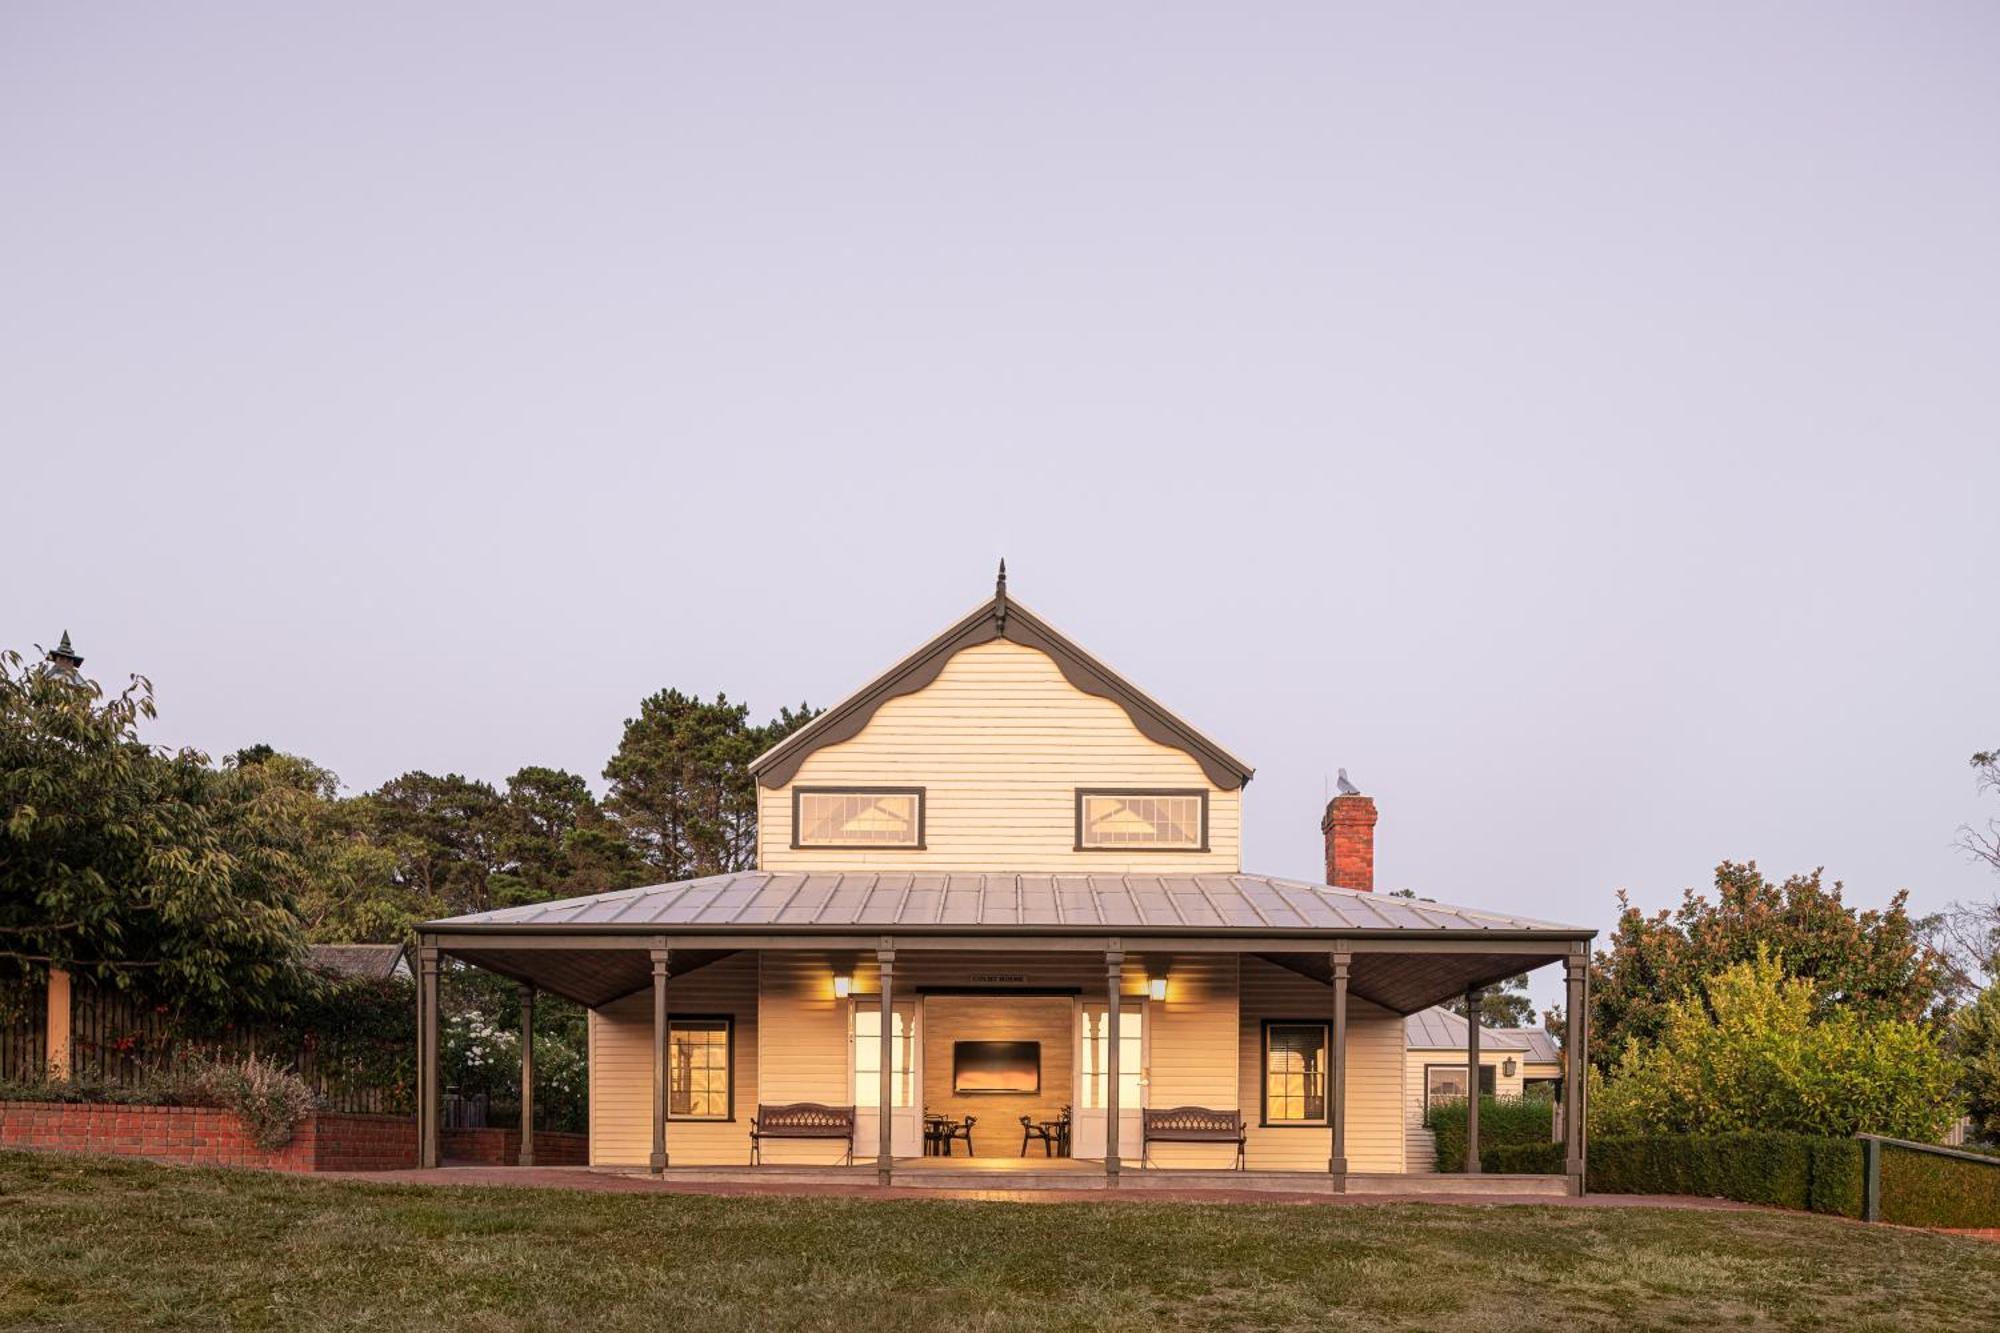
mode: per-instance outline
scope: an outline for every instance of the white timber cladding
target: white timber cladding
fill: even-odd
[[[749,1120],[757,1103],[758,962],[755,954],[739,953],[669,981],[670,1014],[731,1017],[734,1021],[733,1046],[734,1075],[731,1120],[671,1120],[668,1131],[670,1161],[675,1165],[747,1163]],[[653,1043],[651,987],[590,1012],[588,1020],[589,1096],[589,1149],[592,1166],[646,1166],[651,1150]]]
[[[1408,1049],[1406,1056],[1404,1088],[1407,1170],[1414,1172],[1436,1171],[1435,1136],[1423,1123],[1426,1111],[1425,1092],[1429,1069],[1438,1066],[1465,1067],[1465,1052],[1461,1049]],[[1495,1095],[1502,1097],[1521,1096],[1526,1078],[1554,1078],[1560,1075],[1559,1065],[1525,1061],[1518,1050],[1495,1050],[1482,1043],[1481,1064],[1494,1069]],[[1504,1072],[1509,1058],[1515,1062],[1516,1072],[1511,1078]]]
[[[1191,1105],[1240,1110],[1248,1127],[1248,1164],[1251,1168],[1324,1171],[1330,1151],[1329,1128],[1261,1126],[1261,1023],[1266,1018],[1311,1020],[1331,1015],[1329,988],[1253,956],[1130,953],[1126,955],[1121,989],[1124,1004],[1144,1010],[1149,1030],[1141,1100],[1153,1108]],[[879,995],[879,973],[872,957],[784,951],[744,952],[670,981],[670,1013],[731,1016],[735,1021],[733,1118],[727,1122],[671,1120],[667,1134],[672,1165],[740,1165],[748,1161],[749,1123],[757,1105],[810,1101],[842,1106],[853,1103],[847,1000],[834,995],[834,975],[849,974],[859,1003]],[[650,990],[592,1011],[589,1024],[591,1161],[602,1166],[645,1166],[650,1149],[652,1031]],[[1351,1171],[1394,1172],[1404,1170],[1405,1053],[1401,1018],[1358,999],[1349,999],[1348,1140]],[[940,991],[981,991],[999,1003],[1009,991],[1073,993],[1078,1002],[1102,998],[1106,983],[1100,954],[996,954],[903,952],[897,957],[894,989],[899,998]],[[1165,1143],[1153,1148],[1154,1165],[1192,1167],[1229,1166],[1234,1153],[1223,1145]],[[845,1147],[824,1140],[770,1142],[764,1156],[771,1163],[833,1164]],[[1011,1123],[991,1126],[982,1155],[1017,1153],[1019,1132]],[[1147,999],[1148,978],[1166,976],[1166,999]],[[949,1049],[950,1031],[925,1032],[927,1047]],[[966,1007],[957,1000],[933,1011],[938,1022]],[[1127,1159],[1137,1163],[1139,1143],[1124,1144]],[[1070,1040],[1074,1018],[1060,1038],[1051,1030],[1047,1041]]]
[[[1262,1027],[1265,1020],[1331,1020],[1331,993],[1329,987],[1257,957],[1245,956],[1241,960],[1239,1053],[1243,1108],[1248,1129],[1246,1160],[1250,1169],[1326,1171],[1331,1154],[1331,1129],[1327,1125],[1262,1125]],[[1401,1172],[1404,1168],[1403,1078],[1404,1028],[1401,1017],[1350,995],[1348,1008],[1346,1148],[1351,1173]]]
[[[1075,689],[1047,654],[1006,640],[994,640],[958,652],[926,688],[885,702],[856,737],[811,753],[786,787],[759,790],[759,868],[866,869],[1139,873],[1240,870],[1240,792],[1215,789],[1192,756],[1144,737],[1120,705]],[[1076,792],[1080,787],[1208,792],[1208,850],[1139,851],[1130,849],[1079,851],[1076,847]],[[792,847],[793,788],[924,787],[924,849],[883,848],[840,849]]]

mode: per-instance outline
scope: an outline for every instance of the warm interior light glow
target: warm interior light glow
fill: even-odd
[[[1167,993],[1167,978],[1163,976],[1149,977],[1148,986],[1148,992],[1149,998],[1155,1001],[1164,1001]]]
[[[851,992],[852,980],[851,975],[836,975],[833,979],[834,992],[837,998],[848,998]]]

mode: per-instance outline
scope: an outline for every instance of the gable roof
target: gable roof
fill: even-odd
[[[506,928],[580,928],[610,930],[844,931],[885,928],[917,933],[983,933],[995,927],[1047,933],[1094,933],[1110,929],[1168,933],[1272,935],[1293,932],[1526,934],[1588,937],[1588,930],[1495,913],[1247,873],[1107,874],[936,872],[931,873],[743,871],[485,912],[428,923],[423,929]]]
[[[1009,596],[1002,580],[994,597],[861,689],[755,759],[749,767],[761,787],[776,788],[791,780],[809,754],[857,736],[884,702],[928,687],[958,652],[999,638],[1043,652],[1054,660],[1067,681],[1082,692],[1117,703],[1146,738],[1189,754],[1218,789],[1237,790],[1252,777],[1254,770],[1121,677]]]
[[[1468,1036],[1467,1022],[1464,1017],[1439,1005],[1409,1015],[1405,1018],[1406,1049],[1464,1052]],[[1539,1028],[1495,1028],[1482,1025],[1481,1042],[1483,1050],[1519,1052],[1529,1059],[1541,1063],[1561,1063],[1560,1048],[1550,1034]]]

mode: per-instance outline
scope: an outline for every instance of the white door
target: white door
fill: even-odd
[[[854,1153],[861,1158],[873,1158],[879,1151],[880,1054],[881,1012],[879,1001],[860,997],[852,1001],[850,1027],[851,1086],[856,1110]],[[892,1002],[892,1084],[891,1121],[892,1153],[897,1157],[920,1155],[922,1147],[917,1003],[913,1001]]]
[[[1108,1093],[1109,1027],[1108,1005],[1103,1002],[1080,1003],[1076,1058],[1077,1080],[1073,1127],[1073,1157],[1101,1159],[1105,1156]],[[1137,999],[1120,1002],[1119,1095],[1120,1111],[1119,1154],[1122,1161],[1138,1161],[1141,1154],[1142,1110],[1146,1098],[1148,1049],[1146,1043],[1145,1002]]]

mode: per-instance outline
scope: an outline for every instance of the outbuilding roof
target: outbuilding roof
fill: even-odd
[[[317,970],[340,976],[365,979],[386,979],[397,974],[399,966],[404,962],[404,946],[396,943],[380,944],[316,944],[308,947],[308,965]]]
[[[1281,934],[1290,932],[1554,934],[1588,938],[1590,930],[1471,908],[1356,891],[1271,876],[1241,873],[1138,874],[810,872],[742,871],[485,912],[427,924],[426,929],[562,930],[728,929],[734,932],[887,929],[914,933],[973,934],[994,930],[1064,933],[1100,932]]]
[[[1467,1022],[1464,1017],[1440,1006],[1425,1009],[1405,1017],[1406,1049],[1464,1052],[1468,1036]],[[1484,1049],[1522,1052],[1529,1059],[1539,1063],[1561,1063],[1560,1048],[1550,1034],[1537,1028],[1495,1028],[1482,1025],[1481,1042]]]

